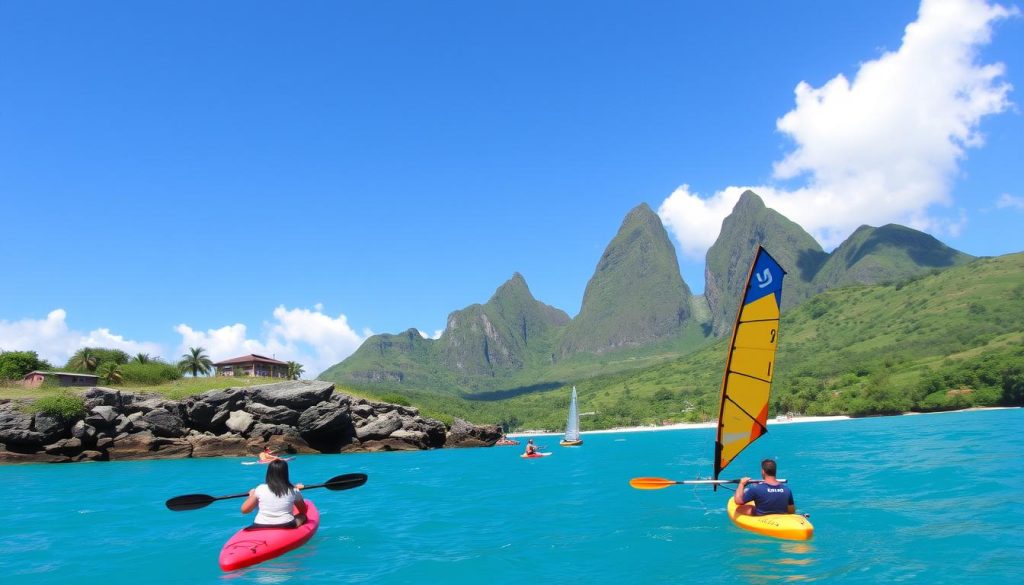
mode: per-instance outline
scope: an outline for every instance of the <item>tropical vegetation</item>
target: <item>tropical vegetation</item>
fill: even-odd
[[[184,354],[178,364],[180,371],[184,373],[191,373],[192,377],[196,377],[200,374],[209,375],[213,372],[213,367],[211,359],[205,353],[205,349],[201,347],[190,347],[188,353]]]

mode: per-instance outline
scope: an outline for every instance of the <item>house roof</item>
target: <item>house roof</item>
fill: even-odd
[[[212,364],[215,366],[234,365],[238,365],[256,362],[288,366],[287,362],[280,361],[272,358],[255,354],[249,354],[249,355],[237,357],[222,361]]]
[[[44,371],[36,370],[24,375],[23,379],[35,374],[52,375],[57,375],[86,377],[99,379],[99,376],[97,375],[75,372]]]

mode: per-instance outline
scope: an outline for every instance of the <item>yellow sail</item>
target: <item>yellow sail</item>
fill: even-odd
[[[744,449],[767,431],[768,405],[778,339],[782,286],[785,270],[759,245],[750,270],[733,330],[722,384],[716,441],[714,478],[718,479],[720,472]]]

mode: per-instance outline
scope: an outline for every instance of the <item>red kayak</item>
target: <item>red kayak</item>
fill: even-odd
[[[276,557],[295,549],[304,544],[315,534],[319,525],[319,513],[313,502],[307,499],[306,523],[297,528],[262,528],[258,529],[244,528],[235,533],[224,545],[219,555],[219,563],[222,570],[230,571],[253,565]],[[293,509],[293,514],[298,514],[298,509]]]
[[[552,454],[551,452],[537,452],[530,454],[523,454],[519,457],[526,458],[540,458],[548,456]]]

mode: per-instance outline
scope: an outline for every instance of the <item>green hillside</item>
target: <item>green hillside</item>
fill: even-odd
[[[849,287],[826,292],[783,314],[775,382],[773,386],[772,413],[794,411],[809,415],[844,414],[862,415],[1012,403],[1021,404],[1024,393],[1024,253],[980,260],[892,284]],[[563,428],[571,384],[577,386],[581,413],[583,430],[616,426],[704,420],[717,415],[717,403],[727,341],[720,340],[682,357],[643,358],[630,370],[594,377],[579,369],[567,370],[558,382],[509,398],[499,395],[442,396],[429,392],[392,387],[426,412],[444,418],[459,416],[478,422],[504,423],[514,428]],[[381,391],[367,387],[363,393]]]

